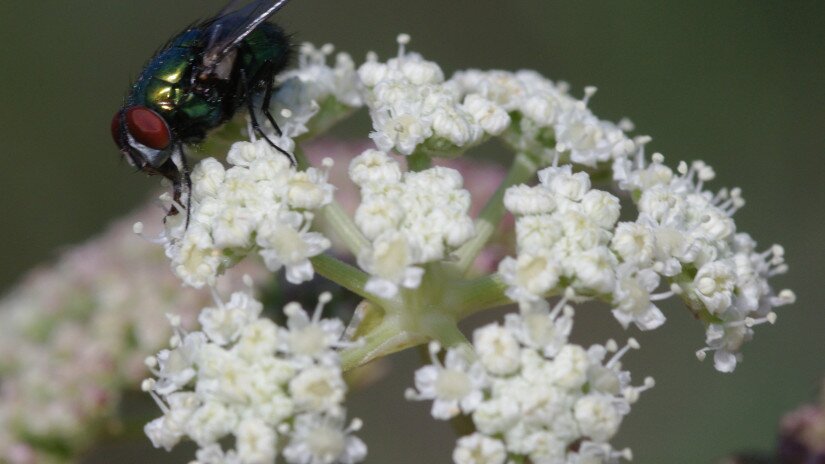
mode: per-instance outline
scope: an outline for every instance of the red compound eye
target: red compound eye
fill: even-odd
[[[143,106],[136,106],[128,109],[125,114],[125,119],[127,128],[132,137],[138,142],[152,149],[161,150],[168,146],[171,138],[169,129],[166,123],[160,115],[150,109]],[[120,124],[116,114],[116,119],[112,125],[113,129]]]
[[[112,136],[117,146],[122,149],[123,148],[122,143],[120,129],[120,124],[121,112],[119,111],[113,116],[111,123],[111,130]]]

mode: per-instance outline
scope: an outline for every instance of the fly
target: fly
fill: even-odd
[[[242,6],[233,0],[214,17],[189,27],[174,37],[152,57],[131,87],[123,105],[112,119],[111,128],[113,138],[127,162],[149,175],[160,175],[172,181],[174,203],[167,215],[177,215],[183,192],[187,192],[186,209],[188,225],[189,197],[191,190],[190,170],[184,151],[185,145],[203,141],[209,131],[225,123],[242,107],[248,111],[253,131],[296,165],[294,156],[278,146],[263,133],[257,117],[254,100],[262,95],[260,111],[278,134],[282,133],[269,110],[275,78],[288,64],[291,53],[289,38],[280,27],[266,20],[284,6],[289,0],[257,0]]]

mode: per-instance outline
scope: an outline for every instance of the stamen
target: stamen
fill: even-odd
[[[575,292],[568,287],[563,295],[550,312],[550,318],[554,321],[558,315],[566,306],[567,301],[575,296]]]
[[[665,156],[658,152],[656,153],[655,153],[651,156],[651,160],[653,163],[660,164],[664,163],[664,157]]]
[[[319,295],[317,304],[313,314],[312,319],[313,324],[317,323],[321,318],[323,311],[324,306],[331,301],[332,297],[331,292],[324,292]]]
[[[788,289],[784,289],[776,296],[772,297],[770,302],[773,307],[784,306],[784,305],[793,304],[796,300],[796,295],[792,290]]]
[[[783,263],[783,264],[777,266],[769,270],[768,274],[767,272],[768,277],[772,277],[776,275],[785,274],[788,270],[788,265]]]
[[[605,344],[605,350],[608,352],[614,352],[618,350],[618,346],[615,340],[611,339],[609,339]]]
[[[617,125],[622,131],[627,132],[631,132],[636,129],[635,128],[635,124],[629,118],[625,117],[621,118]]]
[[[776,321],[778,315],[774,312],[769,312],[765,317],[759,318],[754,318],[748,317],[744,319],[744,324],[749,328],[754,326],[763,324],[767,323],[773,325]]]
[[[437,366],[440,368],[444,368],[437,356],[441,349],[440,343],[436,341],[431,341],[428,346],[428,349],[432,364]]]
[[[409,34],[403,33],[397,36],[397,42],[399,46],[398,53],[398,58],[403,59],[406,53],[405,46],[410,43],[411,38]]]
[[[141,386],[141,390],[144,392],[149,393],[152,398],[156,403],[159,408],[160,408],[164,415],[168,414],[170,411],[169,407],[164,403],[154,390],[156,384],[155,380],[150,378],[142,381]]]
[[[650,301],[659,301],[667,299],[675,295],[675,292],[671,289],[670,291],[664,292],[657,294],[651,294],[649,298]]]
[[[612,457],[622,459],[629,461],[632,461],[633,457],[633,454],[631,449],[630,448],[626,448],[622,450],[613,454],[615,455],[610,457]]]
[[[636,154],[635,163],[638,170],[644,169],[645,165],[645,145],[653,139],[649,136],[639,136],[634,138],[634,142],[638,148]]]
[[[677,171],[683,178],[687,176],[689,172],[688,164],[684,161],[680,161],[677,167]]]
[[[597,87],[593,86],[588,86],[584,88],[585,95],[583,101],[584,105],[586,106],[589,102],[590,98],[598,91]]]
[[[604,365],[609,368],[613,366],[620,361],[621,358],[631,349],[639,349],[640,346],[636,339],[631,337],[628,340],[627,344],[618,351],[618,352]]]
[[[149,237],[144,234],[144,224],[138,221],[133,224],[133,233],[138,236],[150,243],[162,245],[168,242],[163,233],[162,233],[155,237]]]
[[[351,422],[349,426],[345,429],[344,433],[351,433],[359,431],[363,426],[363,421],[359,418],[354,418]]]

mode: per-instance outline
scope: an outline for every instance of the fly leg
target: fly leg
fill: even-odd
[[[183,149],[182,144],[178,144],[175,149],[171,157],[161,167],[159,171],[163,176],[171,181],[173,185],[173,203],[166,217],[177,215],[182,206],[185,210],[185,229],[188,229],[191,211],[191,197],[192,187],[190,171]],[[181,201],[185,190],[185,204]]]
[[[265,86],[266,85],[261,107],[261,111],[266,117],[279,136],[283,135],[282,131],[275,120],[270,111],[271,98],[272,98],[275,74],[270,72],[270,76],[266,80]]]
[[[180,155],[179,161],[180,161],[178,180],[177,184],[180,184],[182,180],[186,190],[186,195],[185,206],[186,212],[185,229],[188,229],[189,222],[191,214],[192,189],[191,172],[183,148],[183,144],[178,144],[178,151]],[[180,203],[180,192],[178,192],[178,203]]]
[[[267,141],[268,144],[281,153],[287,156],[293,166],[297,166],[297,162],[294,156],[274,143],[262,130],[258,122],[255,114],[255,110],[252,99],[252,94],[245,70],[241,69],[241,82],[243,87],[246,103],[249,113],[252,127],[255,132]]]

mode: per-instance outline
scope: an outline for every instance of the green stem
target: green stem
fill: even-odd
[[[507,287],[498,274],[492,274],[477,278],[463,281],[456,285],[450,293],[450,302],[446,306],[450,312],[457,320],[461,320],[477,312],[492,308],[513,304],[512,300],[505,294]]]
[[[477,219],[475,226],[476,235],[456,251],[459,260],[455,265],[462,273],[466,273],[499,224],[505,212],[503,200],[505,192],[511,186],[525,182],[533,175],[538,168],[537,164],[527,155],[523,153],[518,153],[515,158],[506,176],[494,194],[488,201]]]
[[[444,347],[454,347],[464,345],[469,347],[470,343],[458,327],[454,319],[446,315],[439,313],[428,314],[424,319],[425,331],[430,335]]]
[[[335,234],[344,244],[351,253],[356,257],[360,255],[362,251],[369,247],[370,243],[357,227],[349,216],[343,209],[337,201],[333,201],[321,209],[319,213],[320,218],[333,230]]]
[[[365,364],[373,360],[404,349],[424,343],[426,339],[422,336],[405,331],[400,317],[392,315],[386,315],[380,324],[361,338],[352,346],[341,352],[341,360],[342,370],[346,371]]]
[[[370,276],[359,269],[333,257],[325,254],[321,254],[314,257],[310,258],[314,269],[318,274],[338,284],[365,299],[372,301],[381,306],[383,302],[383,300],[370,293],[365,291],[365,285]]]
[[[351,253],[357,257],[363,250],[369,246],[369,242],[357,227],[349,216],[343,209],[338,202],[333,199],[331,203],[320,209],[318,215],[344,244]],[[311,166],[302,149],[297,145],[294,151],[298,165],[298,168],[304,170]]]

